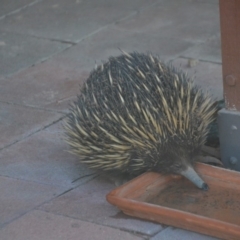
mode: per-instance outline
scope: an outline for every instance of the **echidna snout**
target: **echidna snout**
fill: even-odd
[[[196,172],[191,166],[188,166],[185,170],[181,171],[180,174],[181,175],[187,178],[188,179],[195,185],[199,188],[205,191],[207,191],[209,189],[208,185],[204,182]]]
[[[194,149],[194,147],[185,145],[185,147],[177,145],[174,145],[172,142],[171,147],[172,145],[171,151],[168,151],[168,155],[167,153],[162,159],[159,159],[158,163],[154,169],[151,170],[157,172],[162,173],[166,173],[166,171],[169,173],[178,174],[186,178],[192,182],[195,186],[203,190],[208,190],[208,186],[202,179],[195,170],[194,168],[196,156],[200,154],[198,150],[199,149]]]

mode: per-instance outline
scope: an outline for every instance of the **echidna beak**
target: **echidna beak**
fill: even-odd
[[[192,167],[188,166],[187,169],[181,172],[180,173],[180,174],[188,179],[195,185],[199,188],[205,191],[207,191],[209,188],[207,184],[203,181]]]

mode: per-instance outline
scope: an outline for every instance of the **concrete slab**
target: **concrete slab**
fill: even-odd
[[[92,223],[86,222],[79,220],[44,212],[40,211],[34,211],[29,213],[0,230],[0,236],[1,240],[8,240],[12,239],[23,240],[29,239],[34,240],[41,240],[45,239],[50,240],[74,240],[78,239],[87,240],[119,240],[126,239],[131,240],[144,239],[133,235],[133,234],[125,232],[120,230],[102,226]]]
[[[98,30],[107,25],[130,15],[135,11],[148,6],[157,1],[155,0],[148,1],[140,0],[125,1],[111,0],[102,0],[96,1],[92,0],[88,1],[74,0],[76,1],[54,0],[42,1],[28,8],[24,9],[20,12],[5,18],[0,23],[0,29],[4,29],[9,31],[41,37],[53,39],[59,39],[73,42],[77,42],[84,37]]]
[[[54,186],[44,185],[32,182],[18,180],[0,176],[0,210],[1,214],[0,223],[0,227],[27,212],[41,204],[49,200],[62,193],[64,190],[63,188]],[[9,238],[7,240],[14,239],[19,239],[17,238]],[[4,238],[0,237],[0,239],[6,239],[8,238]]]
[[[174,66],[179,67],[184,71],[188,72],[189,77],[194,77],[195,81],[196,84],[202,87],[205,91],[209,91],[209,93],[211,93],[214,98],[219,99],[223,99],[223,95],[222,74],[222,67],[220,64],[216,64],[208,62],[205,62],[199,61],[195,59],[191,60],[194,64],[191,66],[189,64],[189,59],[179,58],[177,58],[172,62]]]
[[[106,196],[115,186],[102,178],[97,178],[75,189],[40,207],[39,209],[49,212],[83,220],[86,221],[109,226],[116,228],[144,234],[150,236],[162,230],[162,225],[130,217],[123,214],[115,207],[109,204],[106,200]]]
[[[0,128],[1,135],[0,136],[0,149],[1,149],[7,146],[28,136],[33,133],[38,131],[48,125],[56,121],[63,116],[58,113],[52,112],[20,106],[16,105],[8,104],[0,102],[0,113],[1,111],[0,120],[1,121]]]
[[[86,167],[80,164],[78,158],[67,153],[68,148],[67,144],[63,140],[63,130],[60,123],[52,126],[31,136],[12,146],[8,149],[5,149],[0,152],[0,175],[20,179],[32,181],[45,184],[49,184],[64,187],[64,189],[69,189],[90,179],[89,175],[94,173]]]
[[[216,238],[201,234],[193,232],[175,228],[171,227],[168,227],[150,239],[153,240],[191,240],[218,240],[218,238]]]
[[[29,67],[48,58],[52,55],[57,53],[65,49],[71,45],[69,44],[51,41],[45,39],[41,39],[20,34],[5,32],[0,30],[0,53],[1,57],[0,66],[0,76],[6,76],[14,73],[24,68]]]
[[[217,63],[222,63],[221,52],[221,41],[220,36],[218,33],[217,35],[206,41],[205,43],[201,44],[200,44],[189,49],[185,52],[182,55],[182,56],[191,58],[195,58],[203,61],[207,61]]]
[[[16,1],[12,0],[2,0],[1,2],[0,15],[0,19],[10,13],[14,11],[20,10],[21,9],[37,1],[35,0],[20,0]]]

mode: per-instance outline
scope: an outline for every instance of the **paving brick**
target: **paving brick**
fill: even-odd
[[[221,54],[221,43],[220,36],[218,33],[217,35],[213,37],[204,43],[193,47],[189,49],[184,53],[183,52],[182,56],[187,57],[194,58],[206,61],[218,63],[222,63]]]
[[[34,37],[13,33],[5,32],[0,30],[0,54],[1,58],[0,65],[0,76],[7,76],[27,67],[31,66],[36,63],[46,59],[52,55],[57,53],[65,49],[71,45],[68,44],[51,41],[45,39],[41,39]]]
[[[61,60],[55,58],[36,65],[20,72],[7,79],[0,80],[0,101],[3,101],[20,104],[28,106],[38,107],[61,111],[67,111],[69,107],[69,103],[75,100],[76,96],[79,92],[79,85],[88,77],[90,69],[87,68],[87,64],[83,61],[75,62],[74,64],[67,59]]]
[[[154,39],[156,36],[169,38],[168,44],[171,46],[175,46],[173,39],[184,40],[195,43],[205,42],[207,39],[220,31],[219,20],[219,11],[218,6],[211,4],[205,4],[200,1],[196,2],[196,1],[175,0],[173,1],[160,1],[160,3],[149,8],[135,16],[122,22],[116,26],[119,29],[139,33],[145,32],[144,33],[150,36]],[[160,44],[159,51],[163,50]],[[152,46],[151,41],[148,46]],[[141,42],[143,38],[139,38]]]
[[[174,228],[172,227],[168,227],[150,239],[153,240],[194,240],[218,240],[218,238],[216,238],[201,234],[181,229]]]
[[[92,0],[86,1],[77,0],[73,1],[59,0],[52,0],[48,1],[42,1],[15,14],[5,18],[0,23],[0,29],[6,29],[10,31],[42,37],[46,38],[57,39],[76,42],[85,36],[91,34],[91,33],[100,29],[106,25],[114,22],[131,14],[135,11],[150,4],[155,2],[155,0],[148,1],[140,0],[125,1],[111,0],[102,0],[96,1]]]
[[[172,59],[181,55],[193,47],[197,46],[200,42],[204,43],[209,37],[219,33],[219,27],[218,14],[218,10],[214,4],[203,4],[199,3],[195,4],[187,4],[186,1],[169,1],[164,5],[163,1],[159,1],[160,3],[144,10],[133,16],[108,27],[80,42],[63,53],[56,56],[54,60],[61,62],[68,62],[72,65],[88,63],[88,67],[93,68],[95,61],[99,64],[103,60],[107,60],[109,56],[115,56],[120,54],[119,48],[127,51],[152,52],[159,55],[161,59],[166,60]],[[196,19],[189,21],[189,17]],[[201,14],[206,11],[206,16]]]
[[[32,133],[33,133],[59,119],[63,116],[59,114],[52,112],[45,111],[37,109],[29,108],[17,105],[7,104],[0,102],[0,113],[1,111],[0,120],[1,120],[0,129],[1,134],[0,139],[0,149],[21,139],[27,136]]]
[[[156,54],[159,53],[159,49],[164,49],[161,52],[161,58],[167,59],[171,56],[179,55],[183,50],[189,48],[189,43],[179,40],[173,40],[175,46],[169,45],[169,39],[154,35],[154,38],[143,33],[136,34],[131,32],[117,30],[113,28],[109,28],[93,36],[86,41],[82,42],[75,46],[70,48],[47,61],[22,71],[12,76],[11,78],[0,81],[0,101],[5,101],[30,106],[38,107],[67,112],[69,103],[76,99],[76,95],[79,94],[79,87],[87,78],[90,72],[94,67],[96,59],[98,64],[103,60],[107,60],[109,56],[121,54],[119,47],[125,50],[130,51],[136,50],[142,52],[147,52],[149,49]],[[141,42],[137,41],[141,37]],[[151,45],[151,49],[149,47],[149,42]]]
[[[213,96],[214,97],[218,99],[223,99],[223,95],[222,76],[222,67],[220,64],[216,64],[208,62],[196,61],[194,59],[196,65],[191,67],[189,65],[189,59],[179,58],[177,59],[176,59],[172,62],[174,66],[179,67],[185,71],[187,71],[189,76],[194,77],[195,79],[196,84],[200,85],[204,90],[208,90]]]
[[[9,176],[15,178],[33,181],[41,183],[61,186],[67,189],[80,184],[89,179],[88,175],[94,172],[90,170],[87,167],[80,164],[78,158],[67,152],[68,148],[67,144],[63,140],[63,129],[61,123],[54,125],[27,138],[0,152],[0,175]]]
[[[109,226],[140,233],[148,235],[152,235],[163,229],[162,228],[162,225],[142,220],[130,217],[121,213],[116,207],[109,204],[106,200],[106,196],[115,186],[102,178],[97,178],[71,191],[40,207],[40,209],[50,212],[83,220]]]
[[[132,240],[143,239],[143,238],[135,236],[134,235],[120,230],[102,226],[87,222],[62,216],[60,216],[49,213],[38,211],[32,211],[24,216],[8,225],[4,228],[0,230],[0,240],[10,240],[14,239],[21,240],[41,240],[45,239],[50,240],[74,240],[78,239],[87,240],[120,240],[127,239]]]
[[[69,103],[73,101],[79,92],[79,85],[88,77],[89,73],[93,68],[96,60],[98,64],[103,60],[107,60],[109,56],[120,54],[119,47],[127,51],[136,51],[145,52],[150,51],[159,55],[161,59],[166,60],[175,58],[188,52],[187,50],[198,46],[198,42],[204,42],[208,36],[218,31],[215,6],[212,4],[210,8],[206,7],[206,4],[193,3],[185,4],[189,1],[181,1],[182,5],[176,1],[162,3],[151,7],[130,18],[118,23],[114,26],[109,27],[97,33],[76,45],[56,55],[47,61],[12,76],[10,80],[0,81],[0,100],[10,102],[62,111],[67,111]],[[207,9],[207,20],[209,25],[206,29],[198,27],[204,20],[201,15],[199,9]],[[188,14],[196,16],[196,21],[187,22]],[[177,16],[169,13],[179,6],[180,9]],[[28,94],[25,93],[27,88]]]
[[[93,69],[95,63],[100,64],[105,61],[111,56],[116,56],[121,54],[119,48],[126,51],[151,52],[159,55],[161,59],[167,60],[175,58],[195,44],[185,40],[180,39],[170,38],[159,33],[159,30],[155,31],[150,34],[147,33],[147,26],[143,28],[141,32],[124,30],[115,26],[111,26],[93,35],[86,40],[81,42],[64,52],[64,54],[58,54],[54,59],[61,62],[65,62],[70,61],[74,65],[77,63],[82,63],[84,59],[85,64],[88,68]],[[86,65],[88,62],[88,66]]]
[[[204,4],[202,3],[207,4],[213,4],[217,5],[219,4],[219,0],[170,0],[172,1],[166,0],[161,0],[160,2],[165,5],[170,4],[168,5],[179,4],[194,4],[198,3],[197,4],[199,3]]]
[[[79,87],[87,78],[90,72],[94,67],[96,59],[98,64],[103,60],[107,60],[109,56],[121,54],[118,47],[128,51],[136,50],[142,52],[150,50],[155,53],[161,53],[161,58],[168,58],[179,54],[190,46],[187,42],[179,40],[173,40],[174,47],[169,44],[169,39],[156,35],[151,36],[144,33],[137,33],[119,30],[112,28],[104,30],[88,39],[88,41],[84,41],[75,46],[68,49],[47,61],[22,71],[14,75],[8,79],[4,79],[0,81],[0,101],[5,101],[30,106],[38,107],[67,112],[69,103],[76,99],[76,96],[79,92]],[[139,37],[143,40],[138,41]],[[151,46],[149,49],[149,42]]]
[[[3,224],[8,222],[20,216],[28,211],[58,195],[62,193],[64,189],[60,187],[44,185],[32,182],[18,180],[0,176],[0,211],[1,215],[0,220],[0,226]],[[0,239],[4,239],[1,236]],[[19,239],[17,238],[11,238],[14,239]]]
[[[1,0],[0,17],[0,18],[13,11],[15,11],[24,7],[36,1],[32,0],[20,0],[16,1],[12,0]]]

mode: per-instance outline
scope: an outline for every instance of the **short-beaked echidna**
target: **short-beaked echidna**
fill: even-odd
[[[108,61],[94,69],[83,86],[77,100],[71,107],[65,125],[67,137],[67,141],[70,145],[72,152],[80,156],[80,161],[90,167],[110,173],[123,174],[134,177],[146,171],[153,171],[166,174],[170,173],[181,174],[187,178],[200,188],[205,190],[209,187],[198,175],[194,169],[194,164],[206,139],[209,124],[213,119],[214,108],[212,100],[209,95],[199,88],[193,82],[185,73],[169,64],[165,64],[151,54],[129,53],[124,52],[119,57],[110,57]]]

